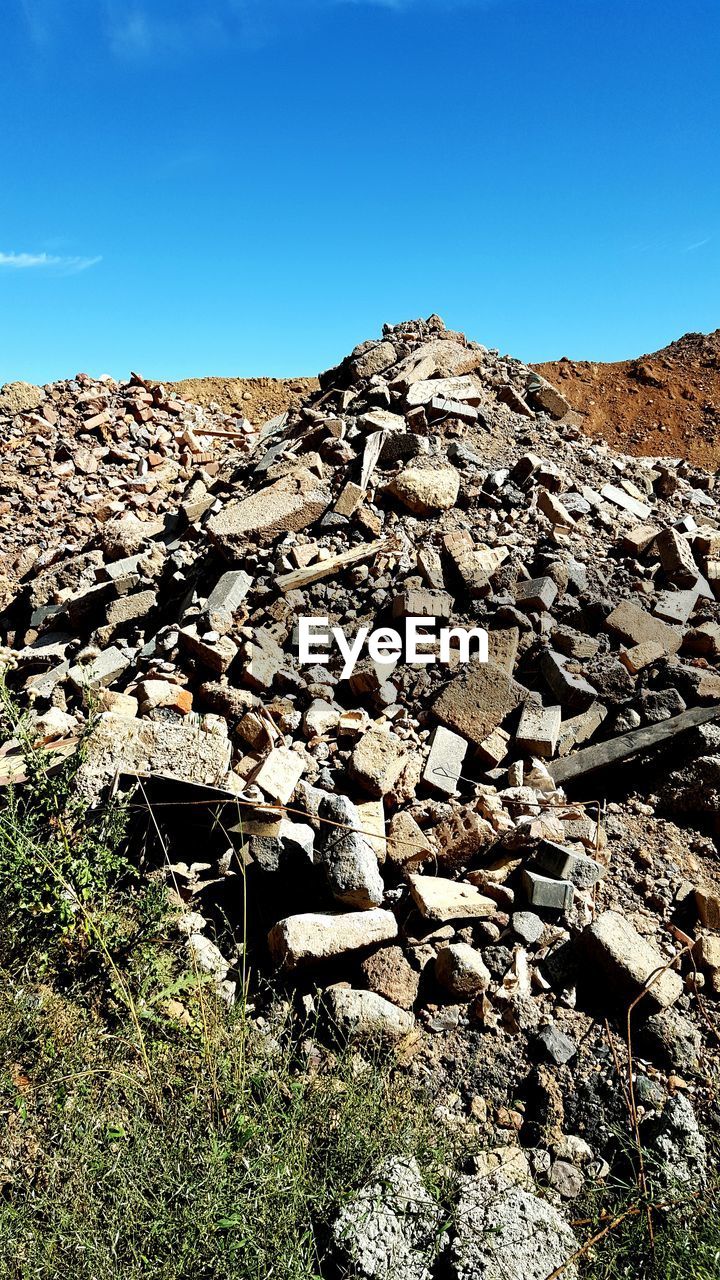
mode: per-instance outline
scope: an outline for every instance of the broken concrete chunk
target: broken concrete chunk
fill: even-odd
[[[541,488],[538,492],[537,502],[538,508],[553,524],[570,528],[575,525],[575,520],[561,500],[556,495],[545,489]]]
[[[103,651],[95,658],[84,664],[78,664],[70,668],[68,672],[68,677],[76,689],[93,688],[110,685],[126,671],[129,665],[129,659],[126,653],[114,646]]]
[[[693,589],[681,591],[665,591],[660,593],[654,608],[654,614],[668,623],[684,625],[689,619],[695,609],[698,598],[697,590]]]
[[[407,466],[388,484],[388,491],[413,513],[423,515],[451,509],[457,501],[460,482],[460,473],[449,464],[432,467]]]
[[[349,774],[353,780],[371,795],[379,798],[390,792],[404,769],[408,759],[407,752],[401,741],[394,735],[381,729],[374,728],[363,734],[352,753],[349,763]]]
[[[303,965],[315,963],[394,939],[398,932],[397,922],[391,912],[378,909],[341,914],[307,913],[289,917],[279,921],[268,934],[268,944],[275,964],[289,971]]]
[[[322,793],[318,808],[320,827],[316,845],[316,862],[323,866],[331,892],[336,899],[346,905],[360,909],[369,909],[383,903],[384,887],[374,849],[367,836],[363,834],[361,817],[357,809],[348,798],[340,794]]]
[[[462,674],[455,678],[442,690],[433,707],[434,714],[439,721],[459,734],[479,746],[506,717],[528,697],[528,691],[507,673],[492,663],[470,663]]]
[[[418,865],[433,856],[433,847],[428,838],[411,815],[402,811],[393,816],[388,830],[387,855],[390,862],[397,866]]]
[[[434,730],[430,743],[430,751],[422,775],[422,781],[432,789],[446,795],[452,795],[456,791],[463,764],[468,748],[468,743],[464,738],[439,724]]]
[[[535,408],[540,409],[549,414],[552,418],[560,420],[573,410],[571,405],[562,393],[550,382],[535,371],[528,376],[526,389],[528,397]]]
[[[627,1002],[647,990],[644,1002],[648,1009],[666,1008],[674,1004],[683,991],[682,977],[667,966],[668,962],[653,945],[639,934],[625,917],[614,911],[606,911],[584,930],[581,939],[584,953],[600,970],[611,985],[610,992],[615,998]]]
[[[394,345],[388,341],[381,341],[368,344],[367,349],[352,358],[350,362],[350,370],[353,383],[357,383],[382,372],[394,364],[397,358],[397,354]]]
[[[574,710],[585,710],[597,699],[597,691],[578,670],[573,670],[573,661],[550,650],[546,650],[541,657],[540,668],[552,692],[560,701],[562,705]]]
[[[441,1232],[442,1210],[426,1191],[415,1158],[390,1156],[381,1161],[369,1182],[341,1210],[332,1228],[334,1247],[344,1262],[343,1272],[359,1280],[431,1280],[434,1260],[445,1242]]]
[[[234,570],[223,574],[208,598],[204,611],[209,623],[210,629],[221,632],[229,629],[233,616],[238,610],[253,586],[253,579],[244,570]]]
[[[208,732],[200,725],[174,721],[131,720],[111,713],[105,713],[99,717],[87,739],[85,756],[77,777],[78,790],[95,802],[118,773],[171,776],[189,782],[211,785],[222,785],[227,779],[231,755],[231,744],[226,736],[216,732]]]
[[[533,702],[526,702],[523,708],[515,738],[516,746],[524,752],[543,758],[551,758],[555,753],[561,722],[561,706],[543,707]]]
[[[493,826],[477,812],[471,809],[465,808],[452,812],[450,816],[436,827],[433,834],[436,842],[439,861],[445,866],[458,866],[471,860],[474,856],[494,842],[495,834]]]
[[[601,497],[628,512],[639,520],[646,520],[652,513],[652,509],[644,503],[633,497],[623,489],[611,484],[606,484],[601,491]]]
[[[384,803],[382,799],[374,799],[361,802],[355,806],[359,817],[362,832],[374,852],[379,864],[383,864],[387,857],[387,841],[385,827]]]
[[[155,591],[148,590],[123,596],[109,603],[106,612],[106,625],[110,630],[114,630],[130,621],[140,618],[144,618],[155,606],[157,602],[157,595]]]
[[[393,617],[397,618],[414,617],[425,617],[449,621],[451,617],[453,606],[453,599],[447,592],[418,589],[404,591],[393,602]]]
[[[479,405],[482,400],[482,393],[479,382],[473,376],[462,376],[415,381],[407,390],[405,400],[408,407],[427,405],[436,397],[458,401],[466,404]]]
[[[636,674],[648,666],[665,656],[665,647],[656,641],[645,641],[619,653],[619,660],[631,674]]]
[[[137,708],[138,703],[143,714],[158,708],[167,707],[175,709],[183,714],[187,714],[191,711],[193,703],[193,697],[190,691],[175,683],[168,680],[152,679],[146,679],[138,684],[136,688],[137,701],[133,700]],[[108,706],[107,710],[116,709]]]
[[[514,671],[518,650],[520,633],[517,627],[495,628],[488,632],[488,658],[489,662],[511,675]]]
[[[464,1175],[460,1180],[460,1197],[456,1212],[457,1231],[450,1250],[450,1273],[454,1280],[546,1280],[549,1275],[562,1273],[563,1280],[577,1280],[578,1270],[571,1260],[580,1248],[579,1241],[557,1207],[521,1186],[513,1185],[502,1169],[490,1177]]]
[[[660,531],[658,525],[648,524],[641,524],[623,532],[620,536],[619,541],[622,550],[637,557],[646,552]]]
[[[691,586],[699,576],[699,569],[695,562],[691,545],[687,538],[675,528],[668,528],[659,533],[655,541],[655,546],[665,572],[674,577],[679,584]]]
[[[369,989],[401,1008],[411,1010],[418,996],[420,973],[410,965],[400,946],[383,946],[366,957],[361,964],[361,972]]]
[[[258,786],[272,799],[284,804],[290,800],[305,767],[301,755],[284,746],[272,749],[253,774],[252,781]]]
[[[410,1034],[414,1027],[415,1020],[412,1014],[399,1008],[375,992],[337,987],[326,992],[325,1001],[334,1030],[343,1039],[357,1039],[373,1042],[395,1042]]]
[[[320,518],[331,504],[331,495],[316,475],[309,470],[300,468],[292,474],[278,480],[268,487],[237,502],[231,502],[209,520],[206,527],[209,535],[224,555],[231,560],[242,554],[249,544],[269,542],[284,533],[303,530]]]
[[[365,490],[358,485],[352,482],[348,482],[342,490],[333,508],[335,512],[343,516],[348,517],[352,515],[361,504],[365,496]]]
[[[550,576],[535,579],[518,581],[515,591],[515,600],[519,608],[537,612],[544,612],[550,610],[558,593],[557,585]]]
[[[606,628],[631,646],[651,641],[661,645],[665,654],[670,655],[677,652],[682,642],[682,633],[656,618],[630,600],[625,600],[608,615],[605,621]]]
[[[473,886],[467,883],[446,878],[413,874],[407,877],[413,899],[423,917],[445,923],[478,918],[491,919],[497,912],[497,906],[494,900],[484,896]]]
[[[574,885],[568,881],[551,878],[534,872],[525,867],[522,872],[523,885],[529,903],[534,907],[557,911],[568,911],[572,905],[574,897]]]
[[[441,948],[438,953],[435,966],[436,976],[439,982],[452,996],[462,999],[468,999],[484,990],[490,985],[491,975],[483,960],[480,952],[466,943],[455,943]]]
[[[199,634],[197,626],[193,624],[180,630],[179,637],[182,646],[203,664],[218,675],[224,674],[233,662],[238,652],[236,644],[229,636],[212,632],[204,636]]]
[[[589,889],[606,876],[606,869],[594,859],[548,840],[541,840],[536,851],[536,860],[540,870],[559,880],[567,880],[580,889]]]
[[[720,887],[715,886],[708,882],[704,882],[695,888],[695,900],[699,916],[704,926],[715,930],[720,930]]]

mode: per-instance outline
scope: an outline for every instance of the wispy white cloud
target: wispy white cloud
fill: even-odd
[[[114,56],[122,60],[145,61],[159,57],[180,57],[226,46],[251,47],[264,45],[306,18],[344,9],[384,11],[407,17],[422,10],[489,9],[508,0],[205,0],[201,5],[195,0],[14,0],[24,18],[25,30],[35,47],[47,51],[70,36],[76,26],[108,47]]]
[[[709,243],[713,237],[708,236],[702,239],[685,246],[682,251],[684,253],[688,253],[693,252],[703,247]]]
[[[13,271],[32,270],[46,270],[61,274],[75,274],[86,270],[96,265],[102,260],[100,256],[91,257],[69,256],[62,256],[45,253],[9,252],[0,252],[0,269]]]

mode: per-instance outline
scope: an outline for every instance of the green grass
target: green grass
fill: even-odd
[[[227,1010],[203,976],[191,969],[162,890],[139,875],[125,849],[126,816],[119,806],[88,812],[72,784],[77,760],[51,772],[47,756],[30,751],[28,784],[6,795],[0,822],[0,1280],[244,1280],[335,1280],[328,1229],[339,1207],[365,1182],[382,1156],[415,1154],[430,1188],[452,1218],[453,1175],[470,1157],[434,1119],[435,1103],[392,1058],[324,1047],[279,994],[255,996],[264,1018],[254,1017],[243,992],[236,1008]],[[644,1213],[631,1214],[596,1247],[582,1266],[585,1280],[716,1280],[720,1275],[720,1229],[716,1198],[706,1196],[667,1217],[655,1214],[656,1246],[650,1250]],[[602,1227],[603,1216],[637,1204],[636,1193],[619,1187],[587,1207],[591,1220],[577,1231],[582,1241]],[[24,734],[6,698],[7,733]]]
[[[5,1254],[3,1276],[26,1280],[54,1280],[62,1266],[75,1280],[217,1278],[283,1277],[306,1280],[318,1275],[326,1251],[327,1227],[338,1207],[388,1151],[416,1153],[431,1183],[439,1184],[444,1157],[426,1105],[381,1063],[365,1062],[349,1052],[313,1072],[294,1059],[293,1042],[281,1024],[265,1037],[250,1037],[243,1012],[228,1016],[206,1005],[202,1031],[190,1028],[153,1042],[149,1054],[155,1089],[149,1089],[131,1044],[109,1034],[86,1013],[52,995],[39,1004],[6,991],[0,1009],[0,1054],[15,1065],[3,1082],[2,1101],[11,1174],[0,1209],[0,1247]]]

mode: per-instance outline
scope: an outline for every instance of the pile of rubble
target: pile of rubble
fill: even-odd
[[[222,841],[194,844],[183,808],[169,875],[187,905],[188,944],[230,993],[240,953],[223,955],[202,931],[219,894],[226,914],[249,902],[246,930],[259,958],[299,985],[307,1003],[313,981],[325,988],[324,1008],[341,1031],[406,1043],[413,1032],[490,1035],[501,1071],[489,1091],[516,1101],[489,1113],[498,1131],[520,1131],[549,1148],[563,1140],[563,1105],[554,1080],[569,1082],[584,1054],[603,1059],[604,1014],[644,994],[638,1011],[654,1089],[682,1090],[714,1049],[707,1022],[695,1016],[699,993],[720,995],[720,892],[711,837],[657,816],[661,786],[669,813],[718,813],[720,777],[720,612],[720,517],[714,477],[675,459],[626,458],[583,436],[571,407],[558,391],[526,366],[450,331],[435,317],[388,328],[320,378],[320,391],[221,458],[197,450],[206,422],[185,422],[186,407],[144,384],[63,384],[33,410],[39,451],[52,433],[54,485],[78,507],[74,548],[21,564],[19,586],[3,611],[10,682],[32,712],[42,740],[70,750],[91,710],[96,713],[80,777],[94,800],[123,777],[162,784],[224,814]],[[579,1193],[588,1143],[577,1160],[556,1156],[548,1177],[561,1196]],[[70,396],[83,423],[68,446],[67,476],[58,476],[59,428]],[[574,1126],[603,1142],[602,1124],[589,1118],[601,1084],[596,1072],[590,1095],[576,1095]],[[432,648],[439,627],[487,633],[487,662],[452,634],[444,653]],[[536,1101],[520,1108],[514,1088],[527,1077]],[[313,622],[313,657],[302,654],[302,619]],[[652,800],[626,798],[640,778]],[[431,1070],[457,1078],[428,1049]],[[139,468],[133,480],[116,476],[129,460]],[[347,647],[360,635],[366,643],[347,661]],[[3,764],[12,777],[12,743]],[[409,634],[420,646],[408,660]]]
[[[4,472],[0,506],[0,550],[4,556],[0,585],[0,605],[11,600],[16,582],[81,549],[103,523],[131,512],[140,522],[151,522],[145,532],[151,536],[158,531],[153,526],[169,507],[180,505],[190,477],[202,465],[209,475],[218,475],[226,452],[248,448],[254,431],[247,419],[185,402],[174,392],[133,375],[127,384],[119,384],[107,376],[96,380],[80,373],[74,380],[41,387],[16,382],[0,389],[0,455]]]

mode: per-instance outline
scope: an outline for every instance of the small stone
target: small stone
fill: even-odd
[[[565,1199],[573,1199],[581,1194],[584,1184],[584,1177],[582,1173],[575,1165],[563,1160],[555,1160],[552,1166],[549,1177],[549,1185]]]
[[[573,1058],[577,1051],[577,1046],[573,1040],[551,1024],[546,1024],[539,1029],[534,1038],[535,1042],[547,1058],[559,1065],[565,1064]]]
[[[398,1007],[374,992],[339,987],[329,989],[324,997],[335,1031],[344,1039],[359,1039],[375,1042],[395,1042],[407,1036],[414,1028],[415,1020],[412,1014]]]
[[[362,962],[361,971],[369,989],[403,1009],[411,1010],[417,998],[420,975],[408,962],[399,946],[388,946],[375,951]]]
[[[512,913],[511,920],[511,925],[516,935],[528,945],[533,945],[539,941],[544,931],[545,926],[542,920],[532,912],[521,911]]]
[[[471,946],[465,943],[456,943],[442,948],[438,953],[435,968],[438,981],[451,995],[464,999],[468,999],[486,989],[491,981],[491,974],[483,962],[481,954]]]

